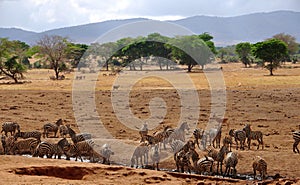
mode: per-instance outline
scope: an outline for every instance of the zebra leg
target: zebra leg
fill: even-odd
[[[250,151],[251,140],[248,136],[247,142],[248,146],[248,148]]]
[[[297,147],[300,141],[295,141],[293,145],[293,152],[295,153],[299,153],[299,151],[298,147]]]
[[[255,181],[256,171],[256,169],[255,168],[253,169],[254,173],[254,177],[253,177]]]

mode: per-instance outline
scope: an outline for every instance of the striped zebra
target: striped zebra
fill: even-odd
[[[203,129],[197,128],[193,131],[193,134],[196,144],[199,148],[200,150],[199,140],[202,140],[203,137],[205,132],[204,131]],[[203,148],[206,148],[205,144],[204,146],[203,144]]]
[[[160,144],[163,144],[165,151],[166,149],[166,142],[168,137],[172,134],[174,130],[169,126],[166,126],[162,131],[158,131],[154,133],[153,134],[154,138],[157,138],[154,140],[158,141],[159,147],[159,149],[160,147],[161,149]]]
[[[259,156],[256,156],[256,157],[253,162],[252,165],[254,174],[254,178],[255,180],[256,172],[257,171],[261,172],[260,173],[261,178],[262,180],[266,178],[267,172],[267,164],[265,160]]]
[[[194,150],[190,150],[188,155],[189,155],[193,162],[193,168],[196,174],[204,174],[205,172],[210,173],[212,173],[213,169],[213,165],[214,161],[213,158],[205,156],[204,157],[200,159],[198,153]]]
[[[182,149],[185,144],[183,141],[179,140],[173,140],[171,144],[170,142],[171,149],[174,154],[178,152]]]
[[[68,127],[70,126],[68,125],[60,125],[59,128],[60,137],[61,137],[65,138],[69,133]]]
[[[223,145],[219,151],[216,158],[217,164],[217,174],[219,171],[219,166],[220,168],[221,175],[223,173],[222,171],[222,167],[223,161],[227,153],[229,152],[228,147],[229,146]]]
[[[251,140],[256,140],[258,141],[258,145],[257,149],[259,149],[260,144],[262,145],[262,149],[264,149],[263,136],[262,132],[260,131],[252,131],[249,124],[246,124],[244,128],[243,127],[243,131],[245,131],[247,139],[248,146],[248,150],[249,148],[250,150]]]
[[[155,169],[155,165],[158,172],[159,170],[160,155],[159,148],[159,144],[156,144],[155,146],[151,148],[150,152],[150,156],[152,160],[153,168],[154,169]]]
[[[245,131],[241,130],[238,130],[232,129],[229,131],[229,135],[232,137],[234,137],[236,144],[236,148],[238,151],[238,140],[240,143],[240,149],[243,150],[244,150],[245,141],[246,139],[246,135]]]
[[[237,153],[233,152],[229,152],[229,154],[228,152],[224,159],[224,163],[225,169],[224,175],[228,176],[231,168],[232,168],[231,173],[234,177],[235,177],[237,173],[236,166],[238,162],[238,157]]]
[[[143,142],[144,138],[144,136],[148,134],[148,124],[146,123],[144,123],[142,128],[140,129],[139,133],[141,137],[140,143],[141,142]]]
[[[111,149],[111,148],[108,144],[104,144],[101,148],[100,150],[100,154],[103,156],[103,160],[102,164],[110,164],[110,156],[113,155],[114,155],[114,153]]]
[[[231,151],[231,147],[233,143],[232,138],[231,136],[225,136],[223,139],[223,145],[225,145],[229,146],[229,151]]]
[[[2,128],[1,133],[4,132],[6,137],[7,135],[7,133],[10,132],[12,137],[16,132],[16,131],[20,132],[20,127],[18,123],[14,122],[5,122],[2,124]]]
[[[133,168],[135,164],[137,168],[139,164],[139,160],[140,158],[140,163],[143,168],[145,166],[142,164],[148,165],[148,161],[149,147],[147,142],[143,142],[139,144],[135,149],[132,155],[131,160],[131,167]],[[143,157],[144,159],[144,164],[143,161]]]
[[[69,127],[71,126],[67,126],[69,134],[74,144],[79,142],[91,139],[91,134],[87,133],[83,133],[77,134],[76,133],[72,128]]]
[[[214,148],[220,148],[221,134],[222,132],[221,127],[217,129],[215,128],[213,128],[209,129],[208,133],[210,146],[213,145]],[[216,142],[216,146],[215,144]]]
[[[34,138],[28,138],[26,139],[18,140],[13,143],[9,150],[9,153],[14,155],[17,154],[21,155],[24,154],[28,154],[33,155],[36,148],[40,142],[41,141]]]
[[[17,132],[14,137],[15,137],[16,141],[18,139],[16,138],[21,138],[25,139],[30,138],[34,138],[38,140],[41,140],[42,133],[39,131],[30,131],[28,132]]]
[[[37,147],[34,152],[33,157],[41,157],[42,159],[45,154],[47,158],[52,158],[53,154],[55,159],[56,159],[56,155],[60,160],[63,153],[63,147],[68,144],[68,142],[65,137],[56,143],[52,143],[45,141],[41,142]]]
[[[189,130],[190,129],[187,123],[188,122],[183,122],[179,127],[179,128],[174,129],[174,130],[170,135],[168,138],[168,142],[170,143],[174,140],[176,139],[185,142],[185,130]]]
[[[44,139],[46,137],[48,138],[49,133],[52,132],[54,133],[54,137],[56,137],[57,131],[58,133],[59,126],[63,124],[63,120],[62,119],[58,119],[60,120],[57,120],[55,124],[51,123],[46,123],[43,127],[44,133],[43,131],[43,135]]]
[[[180,151],[176,153],[175,152],[174,158],[176,166],[178,172],[184,173],[185,169],[186,166],[188,171],[190,174],[191,172],[191,166],[192,166],[189,159],[189,155],[187,151],[182,150]]]
[[[294,141],[293,148],[293,152],[295,153],[299,153],[298,145],[300,141],[300,131],[296,131],[292,133]]]
[[[83,162],[82,156],[88,156],[90,161],[92,162],[96,159],[94,158],[97,157],[101,154],[98,154],[94,149],[95,143],[91,140],[84,140],[86,141],[82,141],[72,144],[66,144],[63,148],[63,150],[66,156],[67,156],[67,160],[70,160],[70,157],[75,157],[75,161],[77,161],[77,157],[78,158]],[[102,155],[101,158],[103,158]]]
[[[7,136],[7,137],[4,135],[1,136],[1,141],[3,149],[3,154],[8,154],[8,152],[15,141],[15,140],[14,136]]]

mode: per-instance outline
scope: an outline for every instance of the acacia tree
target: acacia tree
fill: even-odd
[[[247,64],[250,68],[250,61],[249,57],[251,52],[251,44],[248,42],[243,42],[245,43],[241,43],[237,44],[235,50],[239,57],[242,62],[245,66],[247,69]]]
[[[297,41],[296,43],[296,38],[288,34],[280,33],[275,35],[274,34],[273,38],[283,41],[287,46],[288,51],[289,55],[296,54],[299,49]]]
[[[288,53],[287,46],[283,41],[276,39],[272,39],[261,42],[259,42],[253,45],[252,50],[254,56],[262,60],[263,60],[264,64],[266,62],[268,62],[268,64],[264,67],[270,71],[270,75],[273,75],[273,70],[274,70],[280,65],[280,61],[285,57],[286,57]]]
[[[39,47],[39,53],[45,57],[50,63],[52,69],[53,69],[55,73],[55,77],[58,81],[59,77],[59,73],[65,69],[65,63],[67,55],[67,39],[63,37],[55,35],[45,35],[36,43]]]
[[[26,72],[26,66],[21,62],[28,58],[27,53],[26,53],[29,48],[29,47],[26,43],[19,41],[8,41],[10,40],[4,38],[0,39],[0,74],[3,74],[11,78],[16,82],[14,83],[18,83],[18,80],[23,78],[23,73]]]

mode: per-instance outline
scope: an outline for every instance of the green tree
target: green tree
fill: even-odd
[[[191,72],[192,68],[196,65],[201,65],[203,69],[205,65],[210,62],[210,58],[213,56],[210,49],[207,46],[202,39],[198,38],[200,37],[196,35],[191,35],[189,36],[177,36],[174,38],[170,39],[166,46],[172,49],[172,53],[171,51],[172,57],[176,60],[178,60],[180,64],[189,66],[188,67],[188,72]]]
[[[25,59],[27,59],[27,57],[26,53],[29,47],[26,43],[19,41],[10,41],[6,38],[2,38],[1,40],[0,38],[0,74],[3,74],[11,78],[16,82],[14,83],[18,83],[18,80],[23,78],[23,73],[27,72],[26,71],[26,66],[21,62]]]
[[[216,48],[213,41],[212,42],[213,36],[212,37],[209,33],[205,32],[197,36],[199,37],[199,38],[203,40],[210,49],[213,54],[217,54]]]
[[[235,51],[236,51],[240,59],[245,66],[246,68],[248,64],[249,68],[250,66],[250,60],[251,48],[251,44],[248,42],[243,42],[245,43],[240,43],[236,45]]]
[[[268,64],[266,66],[264,63],[265,68],[269,70],[270,71],[270,75],[273,75],[273,70],[275,70],[280,64],[280,60],[281,62],[282,58],[286,57],[288,53],[287,45],[282,41],[277,39],[272,39],[261,42],[259,42],[253,45],[252,50],[254,56],[262,60],[264,62],[262,63],[268,62]]]
[[[67,47],[68,49],[67,43],[68,43],[66,38],[60,36],[54,35],[48,36],[50,35],[46,35],[40,39],[37,43],[39,47],[39,53],[45,57],[50,63],[51,68],[55,71],[55,77],[58,81],[59,77],[59,73],[64,70],[64,64],[67,60]]]
[[[84,44],[76,44],[71,42],[67,42],[66,56],[71,63],[72,67],[77,67],[78,63],[79,65],[80,60],[85,52],[87,51],[88,47],[88,45]]]
[[[298,52],[299,50],[298,43],[296,42],[296,38],[288,34],[280,33],[275,35],[271,38],[273,38],[283,41],[287,46],[289,55],[292,55]]]

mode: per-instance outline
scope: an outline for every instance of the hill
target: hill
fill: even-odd
[[[217,46],[229,45],[244,41],[255,42],[263,40],[272,36],[278,33],[286,33],[295,36],[298,42],[300,41],[300,33],[296,28],[300,27],[300,12],[284,11],[274,11],[276,12],[262,13],[256,13],[233,17],[194,16],[183,19],[169,22],[177,24],[185,27],[197,34],[200,34],[204,32],[208,32],[214,36],[214,40]],[[148,20],[141,18],[135,18],[137,19],[114,20],[75,26],[49,30],[44,32],[38,33],[26,31],[14,28],[0,28],[0,37],[8,37],[11,39],[16,39],[24,41],[31,44],[34,44],[38,38],[45,34],[54,34],[69,37],[73,42],[86,43],[88,44],[94,41],[100,36],[110,30],[122,25],[139,21]]]

